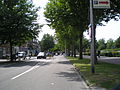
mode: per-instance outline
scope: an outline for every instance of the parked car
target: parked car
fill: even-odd
[[[39,52],[38,56],[37,54],[37,59],[42,59],[40,58],[46,59],[46,55],[45,52]]]
[[[26,57],[26,52],[22,51],[23,52],[18,52],[18,57],[22,58]]]

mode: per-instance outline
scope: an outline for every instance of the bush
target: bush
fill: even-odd
[[[116,51],[103,51],[102,53],[101,51],[101,56],[105,56],[112,57],[120,57],[120,52]]]
[[[83,52],[83,55],[90,55],[90,52]]]
[[[102,56],[113,57],[120,57],[120,51],[115,50],[117,51],[112,50],[108,49],[110,50],[102,50],[100,55]],[[83,55],[90,55],[90,52],[83,52]],[[98,54],[97,51],[96,54]]]

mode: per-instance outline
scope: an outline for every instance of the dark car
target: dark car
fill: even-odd
[[[40,58],[46,59],[46,54],[43,52],[39,52],[38,56],[37,54],[37,59],[42,59]]]

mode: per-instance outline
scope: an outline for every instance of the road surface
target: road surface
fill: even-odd
[[[34,58],[30,60],[18,62],[10,63],[6,63],[0,64],[0,90],[89,90],[83,81],[76,72],[74,68],[68,60],[62,56],[55,56],[52,58],[42,59],[38,59]]]

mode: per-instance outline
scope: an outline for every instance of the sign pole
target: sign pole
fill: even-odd
[[[90,0],[90,17],[91,31],[91,72],[94,73],[95,73],[95,58],[96,60],[95,56],[96,52],[95,51],[95,31],[94,26],[93,13],[93,8],[100,9],[106,9],[104,8],[109,9],[110,7],[110,0]]]
[[[91,30],[91,72],[94,73],[95,73],[95,67],[94,64],[95,66],[94,60],[95,62],[95,32],[94,27],[93,14],[93,0],[90,0],[90,16]]]

